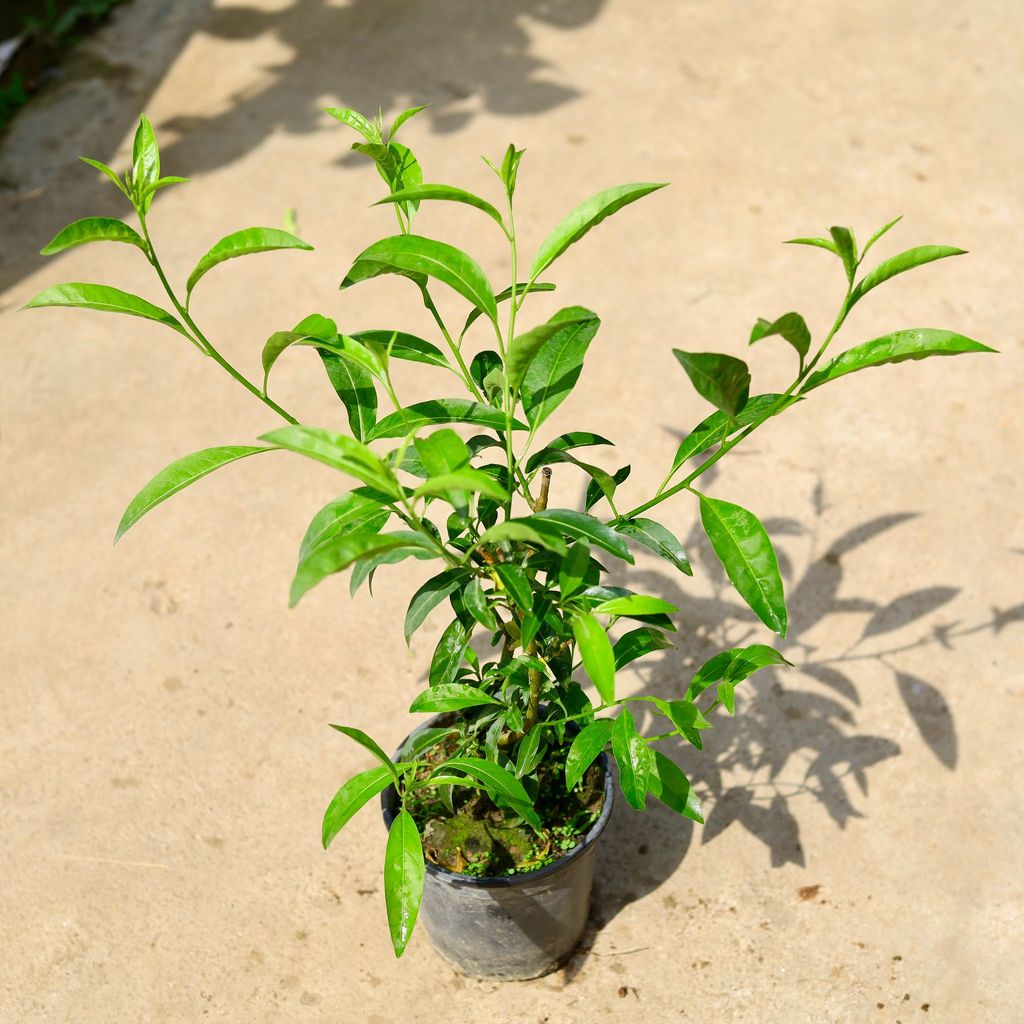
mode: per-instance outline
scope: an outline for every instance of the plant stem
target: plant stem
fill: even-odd
[[[140,223],[147,246],[147,255],[159,278],[166,293],[186,325],[193,333],[203,351],[207,354],[253,395],[292,425],[299,424],[297,420],[250,381],[224,358],[201,332],[187,310],[178,300],[166,277],[155,251],[148,229],[145,216],[141,211],[137,210]]]

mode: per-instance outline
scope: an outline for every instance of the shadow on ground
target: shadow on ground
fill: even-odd
[[[763,844],[772,867],[805,863],[799,816],[802,800],[821,804],[840,830],[853,818],[863,817],[871,767],[902,752],[893,739],[863,731],[857,724],[865,681],[873,691],[885,680],[895,688],[915,727],[942,770],[954,771],[959,757],[956,725],[944,695],[934,682],[913,676],[899,667],[899,655],[927,646],[951,647],[974,634],[994,634],[1024,619],[1024,604],[999,611],[974,624],[941,620],[938,613],[960,593],[955,585],[930,585],[882,604],[870,597],[840,596],[845,564],[868,542],[914,518],[914,513],[892,513],[873,518],[837,537],[822,536],[823,490],[819,484],[812,498],[813,512],[806,522],[790,519],[766,520],[786,580],[791,627],[790,638],[777,644],[795,668],[763,670],[748,681],[731,720],[720,705],[709,715],[713,728],[703,731],[703,752],[675,739],[659,746],[685,769],[700,797],[706,822],[702,829],[654,802],[645,813],[635,814],[620,800],[600,849],[591,917],[584,940],[565,970],[570,982],[594,951],[601,930],[627,905],[655,891],[679,868],[695,838],[707,845],[731,828],[739,826]],[[699,664],[723,649],[759,641],[764,629],[735,595],[701,529],[696,523],[685,545],[696,570],[715,581],[711,598],[694,597],[674,578],[658,572],[631,574],[631,588],[662,597],[681,608],[677,619],[686,626],[676,639],[680,649],[646,659],[641,693],[678,700]],[[817,647],[806,638],[824,619],[839,615],[860,617],[864,622],[858,639],[842,652]],[[648,735],[665,731],[665,719],[635,711],[639,728]],[[915,623],[920,631],[915,639],[887,645],[884,637]]]

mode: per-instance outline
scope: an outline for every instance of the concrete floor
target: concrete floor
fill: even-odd
[[[135,0],[75,56],[65,80],[23,112],[0,149],[0,339],[2,620],[0,1022],[492,1022],[502,1024],[614,1021],[1012,1023],[1022,1020],[1024,611],[1021,446],[1023,8],[1009,0],[797,3],[793,0],[530,0],[524,3],[277,0],[245,4]],[[129,247],[90,246],[46,262],[33,254],[69,219],[122,212],[108,183],[73,159],[79,152],[124,165],[134,119],[145,108],[162,137],[165,170],[194,180],[157,198],[151,220],[163,260],[178,280],[220,235],[251,224],[277,224],[291,207],[315,253],[267,255],[222,266],[196,291],[195,316],[233,360],[255,377],[263,338],[318,310],[353,328],[398,324],[429,331],[404,282],[382,281],[340,295],[335,288],[354,253],[392,228],[374,172],[348,158],[349,133],[318,111],[326,104],[393,110],[427,100],[436,106],[405,130],[431,180],[490,189],[480,155],[524,145],[519,222],[528,249],[580,198],[622,180],[670,180],[673,185],[602,226],[557,264],[558,303],[590,305],[605,319],[577,394],[550,423],[611,436],[634,473],[622,490],[640,501],[660,478],[680,435],[706,414],[669,353],[672,346],[748,354],[759,391],[787,382],[791,355],[784,345],[744,346],[753,319],[798,308],[820,336],[840,299],[841,276],[826,254],[777,242],[847,222],[862,234],[903,212],[880,256],[920,242],[956,243],[973,252],[895,280],[862,302],[839,340],[852,344],[900,326],[947,326],[998,347],[1003,354],[886,367],[824,388],[725,462],[709,489],[758,511],[785,555],[796,671],[760,676],[702,756],[686,760],[710,811],[703,830],[658,811],[617,815],[603,844],[592,922],[580,953],[556,975],[505,987],[456,976],[418,934],[401,963],[390,952],[379,878],[385,831],[369,809],[324,853],[319,846],[320,813],[335,788],[369,759],[326,726],[347,721],[393,744],[405,733],[439,620],[405,650],[398,621],[420,572],[381,572],[374,601],[329,580],[289,613],[286,603],[295,550],[310,515],[344,486],[327,469],[287,457],[240,463],[172,500],[112,548],[111,535],[127,499],[167,461],[210,444],[245,443],[275,425],[270,414],[171,332],[140,322],[77,311],[14,312],[36,291],[59,280],[96,280],[159,298],[144,261]],[[642,563],[640,579],[683,609],[680,645],[627,685],[673,695],[711,646],[749,635],[760,640],[694,536],[694,581]],[[508,273],[499,239],[471,209],[424,209],[417,228],[461,242],[501,281]],[[342,422],[316,364],[296,355],[277,369],[277,398],[313,424]],[[399,382],[408,400],[437,394],[431,369],[414,366]],[[665,521],[686,538],[696,522],[692,503],[668,504]],[[578,501],[579,480],[556,472],[556,501]]]

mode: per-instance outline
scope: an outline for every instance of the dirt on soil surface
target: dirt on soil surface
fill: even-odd
[[[134,0],[77,51],[80,69],[18,114],[0,152],[0,376],[2,507],[0,794],[3,808],[0,1021],[20,1024],[486,1020],[499,1024],[623,1021],[1015,1023],[1021,1019],[1024,653],[1024,476],[1021,472],[1023,7],[1011,0],[799,3],[794,0],[568,0],[409,2],[394,0]],[[111,547],[123,505],[162,466],[191,450],[251,440],[276,425],[271,414],[172,332],[155,325],[83,311],[15,311],[37,291],[56,281],[100,281],[159,299],[146,262],[132,246],[86,246],[46,262],[34,254],[70,219],[124,213],[110,184],[74,159],[80,153],[125,166],[135,118],[145,108],[163,141],[165,172],[193,178],[155,199],[150,226],[175,281],[223,234],[252,224],[279,225],[290,208],[315,252],[265,255],[220,266],[197,290],[191,310],[227,354],[255,378],[263,339],[317,310],[354,329],[395,325],[430,333],[406,282],[388,279],[338,293],[350,257],[393,227],[375,173],[349,156],[350,133],[319,111],[327,104],[393,111],[428,100],[435,106],[404,129],[430,179],[486,192],[494,182],[479,157],[523,145],[518,222],[528,252],[579,199],[615,182],[670,180],[672,185],[606,222],[558,263],[556,295],[537,297],[537,316],[577,303],[604,317],[578,391],[548,426],[596,431],[620,444],[595,455],[607,469],[634,466],[621,491],[638,502],[658,484],[682,434],[706,415],[669,350],[722,350],[750,359],[759,391],[788,382],[793,352],[783,343],[746,344],[754,319],[800,310],[818,338],[831,321],[843,281],[829,254],[778,242],[847,223],[864,236],[899,213],[906,218],[877,249],[880,257],[917,243],[954,243],[972,252],[892,280],[857,306],[837,344],[861,342],[897,327],[946,326],[998,347],[1003,353],[885,367],[824,387],[727,459],[705,489],[757,511],[777,540],[788,585],[793,671],[763,673],[740,694],[737,718],[716,716],[703,753],[677,752],[705,801],[703,829],[656,807],[638,816],[620,806],[601,844],[593,913],[581,949],[558,974],[517,986],[465,979],[449,969],[418,933],[400,963],[391,954],[381,889],[384,828],[369,807],[323,852],[319,818],[331,794],[372,759],[326,724],[351,723],[391,748],[410,729],[405,710],[422,685],[441,621],[432,619],[406,650],[399,621],[423,571],[380,571],[373,600],[331,579],[288,612],[287,593],[299,540],[314,511],[346,486],[330,470],[284,455],[243,461],[174,498]],[[736,603],[700,539],[693,501],[667,504],[664,522],[691,545],[694,580],[642,560],[639,582],[682,608],[680,647],[622,675],[621,687],[673,698],[716,645],[771,640]],[[475,209],[425,208],[418,230],[462,242],[498,281],[508,274],[501,237]],[[294,356],[277,367],[276,398],[314,424],[343,422],[316,360]],[[407,401],[436,395],[435,369],[410,363],[396,383]],[[555,467],[552,504],[577,503],[583,486],[571,467]]]

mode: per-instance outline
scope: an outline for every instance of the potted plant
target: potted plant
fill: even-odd
[[[159,472],[131,501],[117,529],[118,538],[152,508],[193,482],[238,459],[282,449],[325,464],[351,479],[345,492],[314,515],[300,546],[290,604],[327,578],[348,568],[353,593],[383,568],[412,559],[432,562],[437,571],[412,595],[403,627],[407,642],[435,608],[447,605],[449,620],[429,661],[427,684],[409,710],[431,716],[390,755],[358,725],[333,725],[379,762],[343,784],[328,805],[321,832],[325,848],[358,810],[380,794],[388,830],[384,864],[385,900],[394,951],[402,955],[422,907],[434,945],[469,974],[527,978],[551,969],[572,950],[582,931],[589,899],[594,847],[612,810],[614,761],[623,798],[637,811],[652,797],[699,823],[704,819],[689,780],[658,742],[680,738],[700,749],[710,707],[734,713],[734,689],[762,667],[789,664],[772,646],[761,642],[720,652],[701,666],[675,700],[617,694],[616,673],[632,662],[672,645],[674,607],[658,597],[606,583],[610,566],[621,576],[642,547],[691,576],[686,550],[650,512],[676,494],[693,499],[709,541],[733,585],[769,632],[786,636],[787,615],[780,572],[769,536],[753,512],[698,488],[701,476],[763,424],[845,374],[890,362],[993,350],[956,332],[927,328],[896,331],[833,354],[836,337],[853,306],[898,273],[963,251],[935,244],[910,249],[865,269],[865,259],[896,220],[876,231],[861,248],[847,227],[792,242],[823,249],[839,260],[845,283],[835,322],[817,342],[798,312],[756,321],[749,342],[778,337],[793,349],[797,372],[784,392],[752,394],[747,364],[729,354],[672,350],[685,376],[713,410],[685,435],[655,494],[627,509],[616,492],[630,467],[612,473],[587,460],[584,451],[612,443],[582,428],[551,437],[544,423],[573,390],[600,323],[597,313],[570,305],[540,324],[529,317],[531,295],[555,289],[547,279],[557,258],[609,215],[662,187],[659,183],[626,184],[592,195],[554,228],[527,264],[520,257],[513,210],[522,151],[510,145],[499,163],[488,162],[498,181],[499,205],[454,186],[426,183],[416,157],[395,137],[417,107],[385,125],[346,108],[327,111],[362,136],[353,146],[377,165],[398,230],[358,254],[340,285],[343,290],[384,274],[408,277],[437,327],[433,341],[411,335],[400,325],[354,331],[317,312],[268,338],[262,350],[262,382],[255,383],[230,364],[200,329],[189,310],[193,290],[224,260],[269,250],[311,248],[289,231],[252,227],[227,236],[200,259],[181,292],[171,286],[148,228],[155,193],[186,179],[161,176],[158,141],[144,116],[135,135],[132,168],[123,176],[91,159],[122,193],[137,214],[139,230],[112,218],[87,218],[65,228],[42,250],[45,255],[97,240],[125,242],[141,250],[155,271],[174,312],[107,285],[75,283],[48,288],[27,306],[77,306],[136,315],[170,327],[219,365],[284,422],[252,444],[216,447],[188,455]],[[479,265],[461,249],[412,230],[423,206],[440,200],[475,207],[509,243],[510,284],[497,291]],[[277,360],[296,348],[314,348],[345,411],[348,431],[306,425],[271,398],[267,383]],[[422,363],[437,377],[439,398],[407,405],[396,392],[389,369],[395,359]],[[588,479],[583,508],[551,507],[549,487],[553,465]],[[468,303],[458,327],[442,319],[431,289],[450,288]],[[663,723],[654,735],[642,735],[630,706],[640,701]]]

